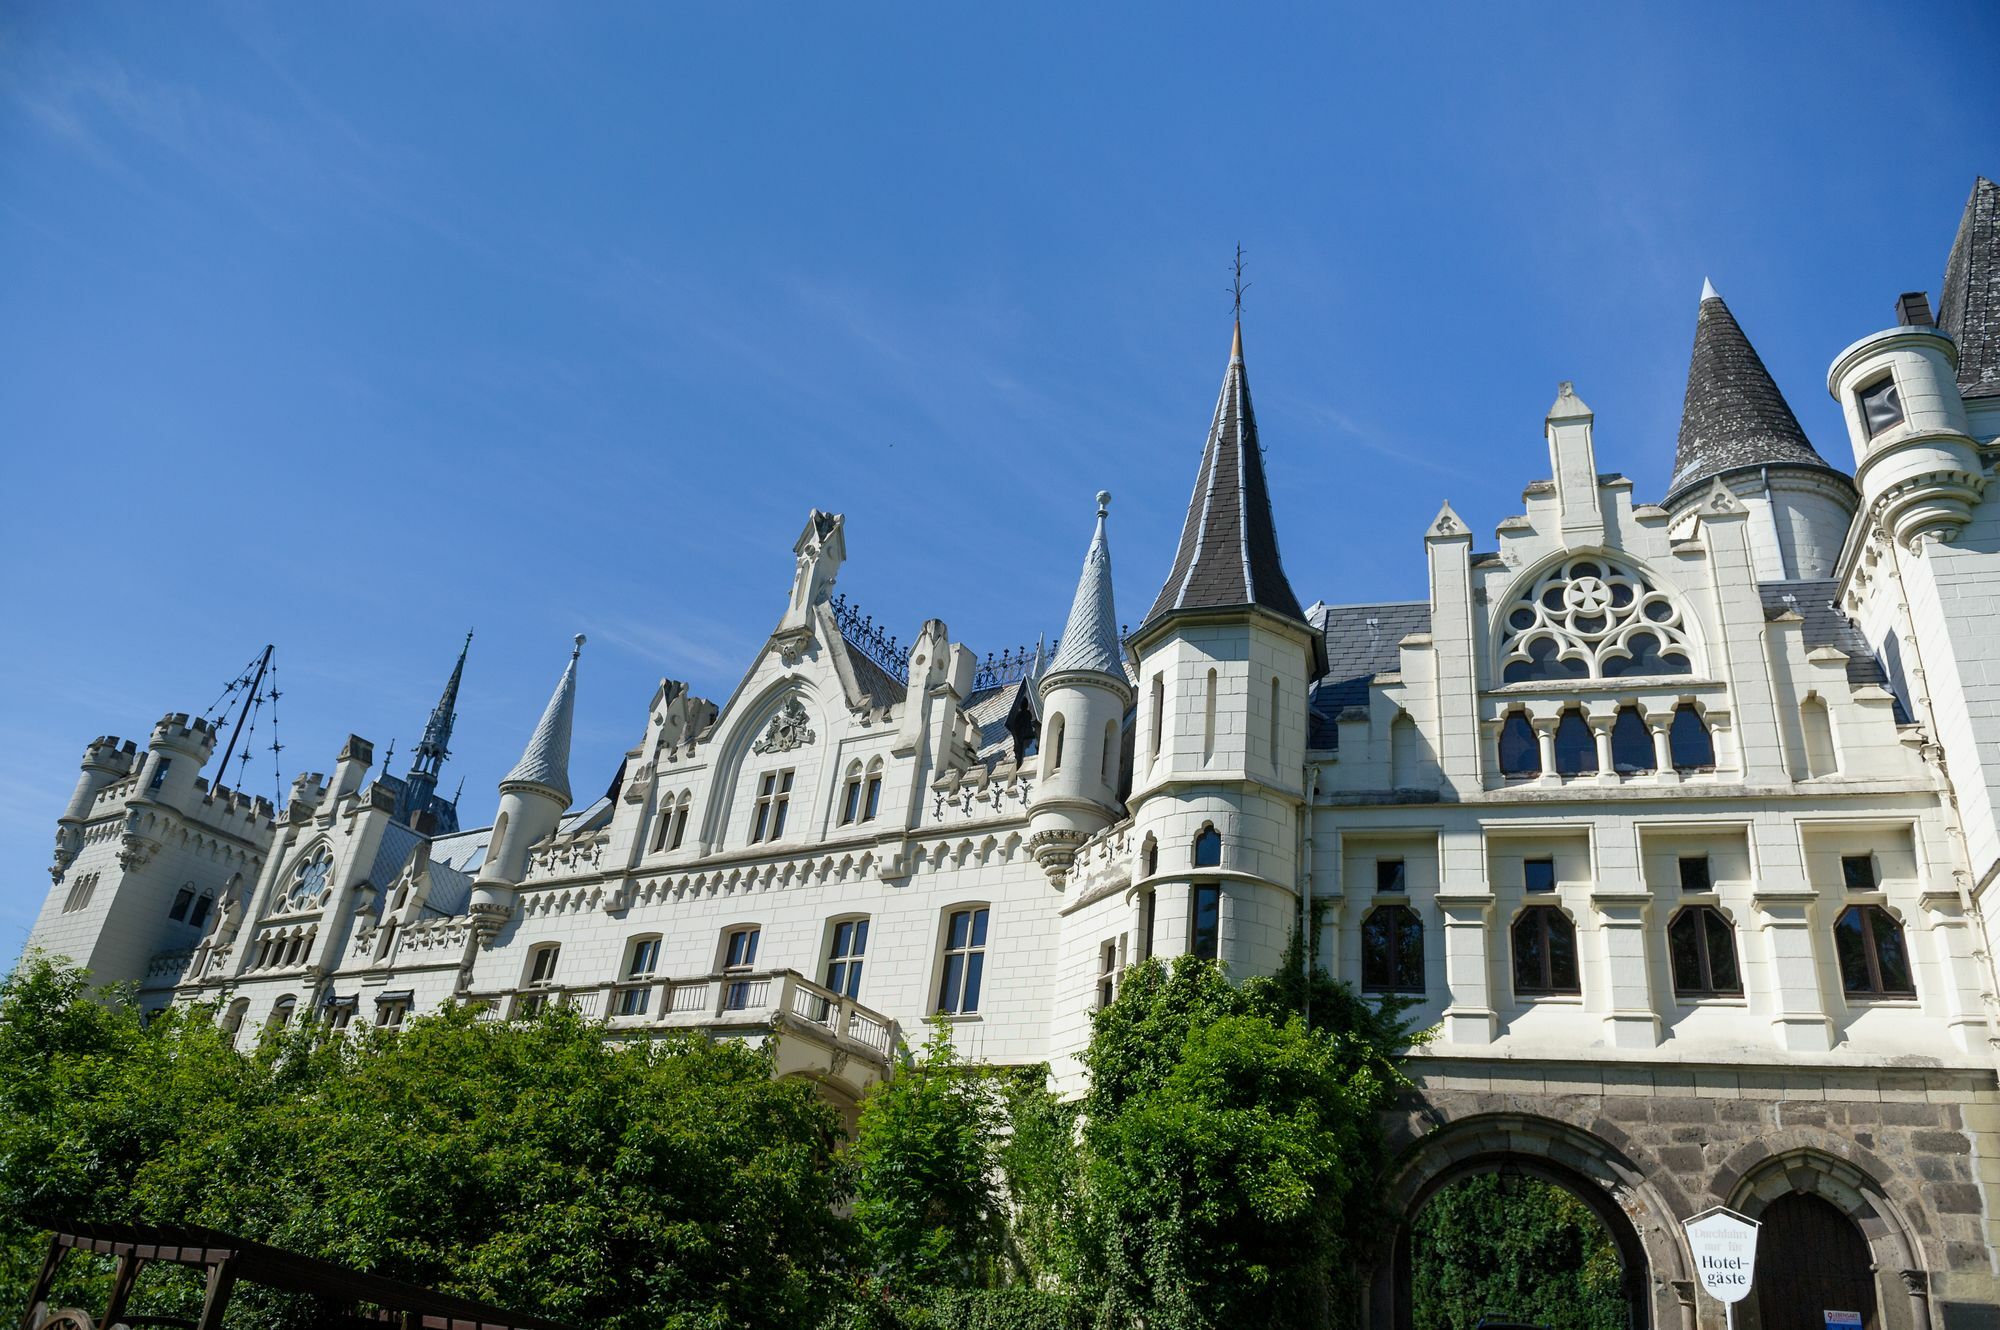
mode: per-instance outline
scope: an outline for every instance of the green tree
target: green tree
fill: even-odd
[[[1410,1038],[1399,1024],[1321,982],[1311,1024],[1296,1006],[1304,984],[1260,979],[1236,987],[1213,965],[1183,957],[1170,968],[1150,961],[1127,972],[1119,998],[1098,1014],[1085,1062],[1092,1079],[1084,1104],[1084,1267],[1093,1271],[1106,1325],[1142,1322],[1151,1330],[1268,1325],[1308,1328],[1340,1324],[1352,1299],[1346,1275],[1367,1226],[1380,1146],[1375,1114],[1404,1083],[1396,1059]]]
[[[298,1031],[239,1054],[197,1014],[142,1025],[128,1001],[92,1002],[79,975],[34,959],[0,987],[0,1211],[10,1218],[7,1296],[18,1305],[36,1254],[23,1214],[196,1222],[425,1285],[582,1324],[670,1330],[805,1324],[838,1290],[851,1239],[835,1209],[847,1190],[836,1117],[806,1084],[773,1080],[768,1055],[736,1043],[689,1036],[653,1043],[613,1043],[569,1010],[553,1009],[532,1023],[487,1022],[460,1008],[352,1039]],[[241,1323],[276,1326],[310,1320],[311,1311],[246,1289]],[[152,1289],[153,1310],[184,1312],[193,1289],[166,1279]]]
[[[1560,1186],[1531,1178],[1504,1181],[1495,1174],[1480,1174],[1441,1189],[1421,1210],[1411,1229],[1413,1321],[1418,1330],[1461,1330],[1489,1314],[1551,1325],[1560,1330],[1623,1330],[1629,1315],[1620,1291],[1621,1267],[1616,1249],[1603,1224],[1578,1198]]]
[[[957,1058],[946,1021],[938,1019],[919,1057],[907,1058],[894,1077],[876,1087],[863,1104],[851,1153],[854,1181],[854,1219],[876,1267],[893,1286],[973,1288],[992,1282],[995,1261],[1004,1248],[1005,1212],[997,1180],[997,1145],[1003,1120],[1000,1097],[989,1078],[969,1071]]]

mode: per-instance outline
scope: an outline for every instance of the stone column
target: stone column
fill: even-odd
[[[1436,900],[1445,925],[1445,968],[1449,999],[1442,1021],[1444,1042],[1463,1045],[1487,1045],[1498,1036],[1498,1017],[1492,1002],[1492,961],[1489,953],[1496,899],[1488,881],[1483,837],[1477,829],[1443,832],[1439,838],[1440,885]]]
[[[1535,717],[1530,722],[1536,735],[1541,769],[1540,780],[1547,783],[1556,783],[1560,778],[1556,769],[1554,739],[1559,719]]]
[[[1679,780],[1674,766],[1670,738],[1672,711],[1664,713],[1646,713],[1645,719],[1653,741],[1657,776],[1661,783],[1673,783]]]

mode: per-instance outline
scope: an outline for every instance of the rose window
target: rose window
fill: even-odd
[[[1640,575],[1610,561],[1594,557],[1569,560],[1545,571],[1509,612],[1502,627],[1502,676],[1505,683],[1692,674],[1692,652],[1680,606]]]
[[[326,890],[332,867],[332,857],[330,851],[322,847],[295,869],[293,884],[285,897],[284,908],[288,910],[301,910],[311,908],[321,903],[321,894]]]

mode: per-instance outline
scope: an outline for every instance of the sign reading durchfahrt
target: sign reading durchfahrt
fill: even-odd
[[[1698,1277],[1704,1289],[1718,1300],[1732,1305],[1749,1295],[1753,1279],[1758,1223],[1718,1205],[1685,1222],[1684,1226]]]

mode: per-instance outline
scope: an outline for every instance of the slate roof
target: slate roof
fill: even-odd
[[[1980,176],[1970,194],[1948,259],[1940,305],[1939,325],[1956,340],[1960,352],[1958,379],[1962,395],[1968,398],[2000,396],[2000,184]]]
[[[1308,744],[1313,749],[1330,750],[1338,747],[1337,719],[1342,709],[1367,705],[1370,682],[1379,674],[1396,672],[1400,667],[1400,641],[1408,635],[1430,631],[1430,607],[1425,601],[1319,607],[1313,622],[1324,640],[1328,668],[1311,693]]]
[[[570,755],[577,660],[584,640],[579,634],[576,648],[520,760],[504,779],[501,786],[518,783],[533,785],[559,795],[566,807],[572,798],[568,769]]]
[[[1032,680],[1022,679],[974,692],[965,702],[963,710],[979,731],[977,754],[981,762],[989,765],[998,761],[1017,761],[1031,745],[1017,745],[1016,737],[1008,722],[1021,698],[1023,691],[1032,686]]]
[[[903,702],[908,692],[907,680],[897,677],[872,658],[861,646],[848,638],[843,631],[842,641],[857,682],[861,688],[875,699],[878,706],[885,707]]]
[[[1099,492],[1095,533],[1084,557],[1081,575],[1056,656],[1047,671],[1052,674],[1079,671],[1097,672],[1125,680],[1124,658],[1113,596],[1111,566],[1106,529],[1108,492]]]
[[[1256,605],[1293,619],[1305,618],[1282,569],[1243,356],[1240,323],[1236,328],[1231,357],[1212,420],[1173,566],[1144,623],[1181,611]]]
[[[1846,673],[1852,687],[1877,686],[1892,690],[1887,674],[1863,632],[1837,607],[1838,581],[1831,579],[1761,582],[1758,588],[1767,622],[1792,609],[1804,619],[1802,638],[1807,651],[1830,645],[1848,655]],[[1785,596],[1793,596],[1793,603],[1787,604]]]
[[[1698,316],[1673,473],[1668,486],[1667,504],[1724,472],[1744,467],[1777,464],[1812,467],[1842,476],[1812,448],[1790,407],[1724,301],[1705,283]]]

